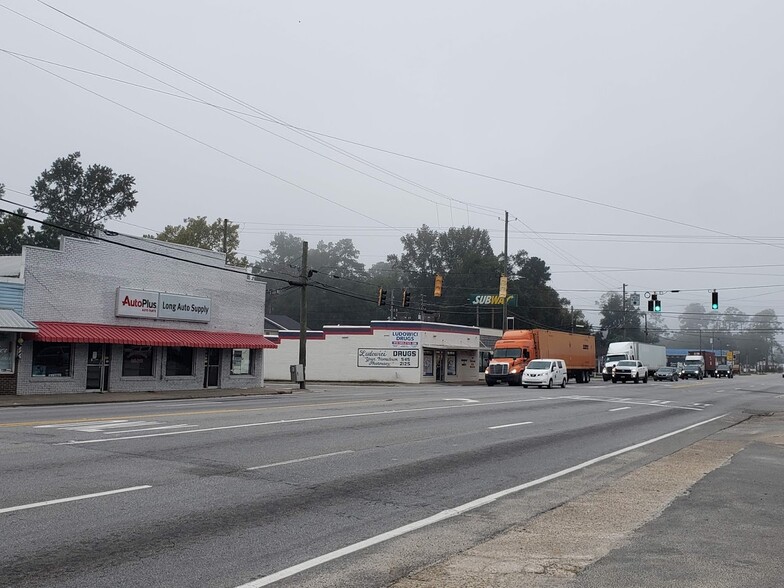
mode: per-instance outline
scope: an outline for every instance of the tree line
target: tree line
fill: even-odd
[[[494,252],[488,230],[472,227],[460,227],[439,231],[424,225],[401,238],[401,251],[367,268],[359,260],[360,253],[351,239],[317,243],[308,253],[309,297],[308,327],[345,324],[359,325],[380,319],[419,320],[502,328],[502,306],[473,304],[476,295],[497,295],[505,265],[503,256]],[[596,304],[600,311],[600,325],[589,324],[582,309],[576,309],[551,286],[551,270],[544,260],[519,250],[509,255],[507,293],[514,301],[507,309],[515,328],[543,328],[596,334],[598,354],[603,354],[610,342],[626,340],[665,344],[670,347],[729,349],[740,352],[752,363],[781,352],[774,335],[782,329],[775,312],[769,308],[750,317],[734,306],[720,314],[707,312],[701,304],[689,304],[679,318],[680,330],[671,332],[660,315],[632,308],[618,292],[606,292]],[[127,174],[118,174],[103,164],[82,165],[79,151],[58,159],[38,176],[30,190],[38,212],[46,214],[45,224],[38,229],[25,222],[26,212],[20,207],[14,215],[0,214],[0,254],[19,255],[23,245],[57,248],[61,235],[84,236],[103,229],[107,220],[119,220],[137,207],[135,179]],[[240,243],[239,224],[219,218],[211,222],[204,216],[184,218],[182,225],[166,225],[161,232],[144,237],[226,253],[227,263],[264,276],[268,283],[266,314],[299,317],[299,278],[301,270],[303,239],[282,231],[275,234],[268,248],[259,252],[260,260],[251,265],[246,257],[237,253]],[[441,296],[435,296],[435,275],[443,276]],[[401,306],[403,288],[411,295],[409,307]],[[386,291],[386,306],[377,305],[378,290]],[[0,199],[5,189],[0,183]]]

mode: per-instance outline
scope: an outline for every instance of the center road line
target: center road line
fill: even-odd
[[[11,507],[0,508],[0,514],[11,512],[64,503],[106,496],[123,493],[144,489],[148,489],[153,486],[148,485],[138,486],[102,492],[65,498]]]
[[[632,407],[624,406],[626,407],[620,407],[611,409],[607,412],[611,412],[625,410],[629,409]]]
[[[236,588],[260,588],[326,563],[434,524],[463,514],[494,502],[499,499],[542,484],[586,468],[590,466],[704,425],[728,416],[728,413],[721,415],[606,454],[602,455],[554,473],[486,496],[453,508],[444,510],[429,517],[408,524],[295,565],[239,586]]]
[[[487,427],[491,430],[524,425],[530,424],[534,424],[531,420],[526,422],[515,423],[500,425]]]
[[[130,435],[122,437],[82,440],[76,440],[54,443],[54,445],[76,445],[100,443],[122,440],[142,439],[156,437],[192,434],[283,424],[288,424],[373,416],[432,411],[437,410],[460,409],[464,410],[478,407],[530,402],[548,400],[557,400],[565,397],[536,397],[538,398],[507,400],[482,403],[465,403],[457,405],[446,405],[407,409],[392,409],[360,413],[351,413],[335,415],[327,415],[315,417],[308,417],[232,425],[191,430],[185,430],[139,435]]]
[[[247,468],[246,471],[250,471],[264,469],[279,466],[326,458],[339,455],[354,453],[354,450],[347,450],[324,454],[312,456],[269,464]]]

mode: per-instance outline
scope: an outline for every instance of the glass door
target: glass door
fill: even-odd
[[[204,381],[203,386],[206,388],[217,388],[219,383],[220,363],[221,349],[214,349],[210,348],[205,350],[205,364]]]
[[[108,391],[109,375],[111,356],[111,345],[96,343],[89,343],[88,348],[87,370],[86,383],[86,389],[91,390]]]

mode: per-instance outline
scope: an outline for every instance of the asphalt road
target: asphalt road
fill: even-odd
[[[761,375],[715,380],[620,385],[598,381],[551,390],[500,386],[328,386],[288,395],[123,404],[8,408],[0,410],[0,586],[263,586],[385,586],[397,578],[559,504],[565,500],[743,419],[743,411],[781,410],[784,379]],[[504,491],[530,497],[524,508],[505,509]]]

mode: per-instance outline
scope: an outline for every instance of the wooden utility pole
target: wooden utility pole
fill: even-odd
[[[308,270],[307,264],[308,248],[308,242],[303,240],[302,261],[300,277],[301,296],[300,307],[300,328],[299,351],[299,363],[302,367],[303,372],[300,384],[300,389],[306,389],[306,352],[307,330],[307,292]]]
[[[508,231],[509,215],[508,211],[505,211],[504,245],[504,260],[503,275],[508,277]],[[508,309],[507,300],[508,296],[504,296],[502,315],[502,332],[504,332],[508,329],[507,324],[507,317]]]
[[[228,219],[224,218],[223,225],[223,245],[224,259],[224,263],[228,264]]]

